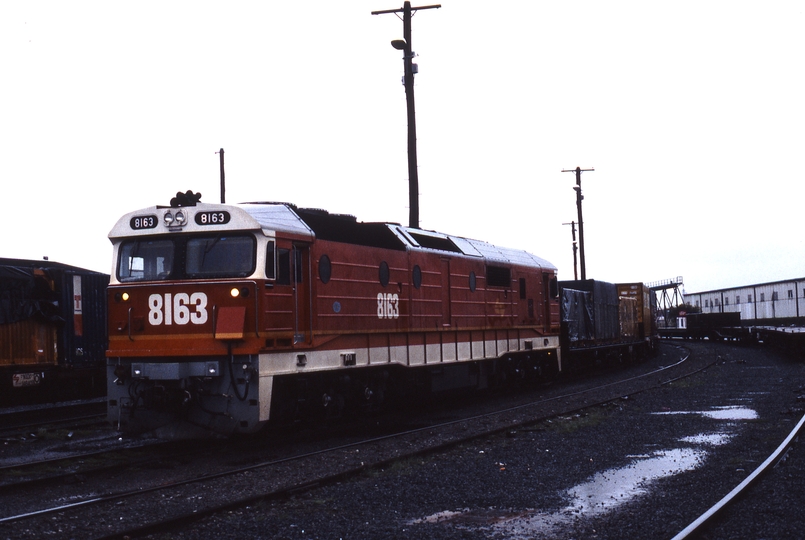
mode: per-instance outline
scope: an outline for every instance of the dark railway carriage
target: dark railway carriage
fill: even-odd
[[[109,280],[109,275],[53,262],[12,259],[0,259],[0,375],[0,403],[5,406],[102,396],[106,388],[105,363],[106,335],[106,290]]]
[[[159,430],[162,436],[177,437],[211,433],[254,432],[270,420],[290,420],[306,414],[337,414],[345,407],[370,407],[377,404],[402,381],[433,391],[492,386],[505,379],[537,377],[560,370],[558,306],[553,265],[530,254],[464,238],[387,223],[360,223],[353,217],[279,203],[252,203],[240,205],[196,204],[192,197],[188,204],[149,208],[123,216],[109,235],[114,246],[115,270],[109,289],[109,420],[127,430]]]
[[[663,337],[699,340],[707,339],[712,341],[723,340],[735,340],[749,343],[757,340],[757,333],[751,326],[744,326],[739,312],[713,313],[705,313],[693,312],[677,318],[677,324],[684,321],[681,327],[663,328],[662,333]]]

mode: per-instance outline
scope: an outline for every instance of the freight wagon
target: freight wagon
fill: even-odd
[[[54,262],[13,259],[0,259],[0,405],[5,406],[103,396],[105,389],[106,307],[105,298],[109,275]]]
[[[562,356],[565,360],[565,371],[572,373],[598,365],[627,362],[642,359],[655,351],[659,341],[656,322],[656,304],[649,289],[643,283],[614,284],[598,280],[559,281]]]

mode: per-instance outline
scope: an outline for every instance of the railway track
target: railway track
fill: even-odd
[[[675,536],[671,540],[684,540],[690,538],[697,538],[724,512],[732,506],[751,489],[754,484],[759,481],[782,459],[805,428],[805,417],[804,415],[779,446],[766,458],[762,464],[758,467],[732,490]]]
[[[8,494],[21,489],[46,487],[62,484],[67,484],[85,480],[89,477],[127,468],[137,467],[174,452],[189,456],[208,450],[191,447],[186,441],[180,442],[151,441],[137,442],[119,442],[107,440],[98,443],[104,447],[98,450],[72,453],[65,455],[16,463],[0,466],[0,494]]]
[[[63,427],[84,426],[102,423],[106,413],[106,402],[104,398],[84,401],[68,402],[35,407],[8,408],[0,410],[0,439],[10,439],[34,433],[43,428],[52,429],[58,429]]]
[[[152,469],[143,474],[135,474],[129,469],[111,473],[105,485],[127,485],[127,489],[113,491],[87,485],[83,494],[70,490],[46,490],[54,495],[34,508],[0,499],[6,509],[0,521],[0,535],[13,529],[17,537],[37,537],[44,529],[63,534],[92,538],[134,537],[180,526],[189,520],[266,500],[281,498],[318,486],[352,477],[424,454],[431,453],[495,433],[503,432],[561,414],[566,414],[652,388],[708,367],[707,361],[692,365],[682,359],[676,363],[624,378],[621,374],[602,384],[592,380],[538,391],[539,396],[515,405],[373,437],[355,437],[311,449],[298,445],[280,450],[275,448],[267,451],[282,454],[264,458],[267,448],[252,454],[240,451],[231,453],[238,463],[220,463],[220,453],[217,465],[193,463],[185,467],[165,465],[167,473],[156,475]],[[180,461],[187,457],[176,455],[175,460]]]

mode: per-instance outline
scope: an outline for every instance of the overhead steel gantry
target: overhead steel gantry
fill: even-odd
[[[677,307],[684,304],[684,298],[682,290],[679,288],[683,287],[683,279],[681,275],[677,277],[659,281],[647,283],[648,288],[653,291],[656,304],[657,313],[661,313],[665,315],[664,320],[669,322],[668,311],[672,308]]]

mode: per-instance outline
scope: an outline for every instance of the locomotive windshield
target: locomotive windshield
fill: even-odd
[[[213,277],[244,277],[249,275],[253,272],[255,265],[255,239],[251,236],[216,236],[214,237],[195,237],[187,240],[186,252],[185,276],[190,278]]]
[[[124,242],[121,246],[117,275],[120,281],[149,281],[167,279],[172,274],[174,255],[174,242],[170,240],[138,240]]]
[[[207,236],[177,237],[162,239],[141,239],[124,241],[120,246],[117,276],[121,282],[144,281],[153,281],[173,279],[221,278],[249,276],[254,271],[256,244],[254,237],[250,235],[209,235]]]

